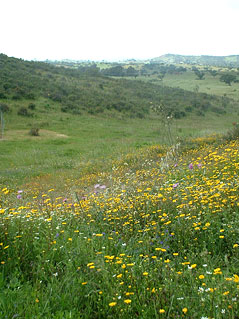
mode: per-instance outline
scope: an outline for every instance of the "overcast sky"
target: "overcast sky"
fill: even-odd
[[[69,59],[112,60],[132,58],[140,59],[156,57],[168,53],[192,55],[226,55],[239,54],[239,43],[238,39],[239,25],[239,0],[92,0],[0,0],[0,52],[12,56],[29,60],[34,59],[40,60],[51,59]]]

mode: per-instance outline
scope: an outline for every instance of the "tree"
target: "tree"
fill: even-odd
[[[220,81],[223,82],[224,82],[230,86],[231,86],[231,83],[236,81],[237,79],[236,75],[231,74],[227,73],[222,75],[221,74]]]
[[[126,75],[128,76],[132,76],[137,77],[138,75],[138,71],[134,68],[131,66],[129,66],[126,70]]]
[[[215,70],[209,69],[208,71],[214,78],[217,74],[217,71]]]
[[[204,78],[205,74],[205,73],[196,68],[193,69],[193,70],[195,74],[198,78],[200,80],[202,80]]]
[[[166,74],[166,71],[161,71],[158,76],[160,79],[162,81]]]

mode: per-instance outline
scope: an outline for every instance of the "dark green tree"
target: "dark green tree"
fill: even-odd
[[[205,74],[204,72],[199,70],[200,69],[194,68],[193,70],[198,79],[201,80],[204,78]]]
[[[220,81],[223,82],[224,82],[230,86],[231,86],[231,83],[236,81],[237,79],[236,75],[227,73],[220,76]]]

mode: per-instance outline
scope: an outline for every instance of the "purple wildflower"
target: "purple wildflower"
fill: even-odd
[[[201,165],[203,164],[199,163],[197,164],[198,168],[201,168],[203,166]]]
[[[100,187],[100,184],[95,184],[94,187],[96,189]]]
[[[179,183],[175,183],[174,185],[173,183],[173,187],[174,189],[178,187],[179,185]]]
[[[188,166],[189,169],[193,169],[193,164],[191,162]]]
[[[101,189],[105,189],[106,187],[106,185],[102,185],[98,187]]]
[[[21,194],[17,195],[17,199],[21,199],[23,197],[20,195]]]

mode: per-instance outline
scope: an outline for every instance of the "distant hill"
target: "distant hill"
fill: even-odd
[[[198,56],[170,54],[166,54],[152,59],[149,61],[161,63],[178,64],[182,63],[202,65],[230,67],[239,67],[239,55],[223,56],[214,56],[204,55]]]

